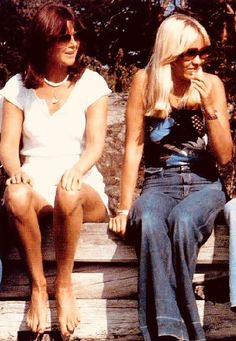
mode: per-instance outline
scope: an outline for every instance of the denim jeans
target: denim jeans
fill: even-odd
[[[230,238],[229,241],[229,280],[230,298],[230,302],[231,308],[235,308],[236,306],[236,198],[235,198],[231,200],[225,205],[224,212],[226,221],[229,227]]]
[[[206,172],[195,173],[187,166],[164,168],[154,168],[146,170],[141,194],[132,207],[129,214],[128,237],[135,241],[139,262],[138,298],[139,302],[139,317],[140,327],[145,341],[156,341],[158,336],[172,336],[178,339],[195,341],[206,340],[200,321],[194,293],[192,287],[192,280],[196,265],[199,248],[208,238],[211,234],[215,218],[218,212],[223,209],[225,202],[225,195],[218,177]]]

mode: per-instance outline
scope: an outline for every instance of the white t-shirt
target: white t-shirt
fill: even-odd
[[[86,111],[88,107],[101,97],[107,95],[111,92],[102,76],[96,72],[86,69],[81,78],[77,81],[68,98],[61,108],[51,115],[48,109],[47,101],[38,97],[34,89],[28,89],[23,86],[22,79],[20,74],[15,75],[9,80],[1,91],[2,95],[9,101],[24,111],[24,118],[22,135],[23,139],[23,147],[20,152],[25,160],[21,168],[33,178],[35,185],[35,189],[41,193],[53,205],[55,194],[55,188],[65,171],[67,169],[73,166],[79,159],[84,147],[84,134],[86,126]],[[91,186],[99,192],[105,203],[107,203],[107,199],[104,195],[104,185],[102,177],[95,165],[84,176],[83,181]],[[53,193],[48,192],[50,186],[53,186]]]

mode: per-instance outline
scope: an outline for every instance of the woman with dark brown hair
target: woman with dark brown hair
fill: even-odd
[[[84,29],[69,7],[49,3],[40,8],[32,22],[26,50],[26,59],[23,72],[12,77],[2,91],[4,99],[1,148],[1,160],[8,175],[7,186],[4,198],[9,217],[18,234],[24,250],[32,285],[31,301],[27,315],[28,326],[35,332],[43,333],[46,326],[47,307],[48,297],[42,259],[39,222],[45,215],[52,214],[55,237],[55,246],[57,266],[55,285],[55,292],[60,330],[63,336],[69,336],[78,324],[79,320],[71,279],[75,252],[81,223],[86,221],[95,222],[107,220],[107,198],[105,194],[103,180],[95,165],[101,155],[103,149],[106,129],[107,96],[110,92],[104,79],[96,73],[84,67],[81,60],[83,53]]]

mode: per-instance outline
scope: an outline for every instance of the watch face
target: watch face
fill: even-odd
[[[218,113],[215,109],[214,112],[214,113],[210,115],[206,115],[206,119],[209,120],[214,120],[218,118]]]

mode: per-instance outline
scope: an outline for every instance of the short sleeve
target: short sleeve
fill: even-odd
[[[24,106],[24,103],[27,89],[23,86],[22,79],[20,74],[16,74],[15,76],[11,77],[5,85],[3,89],[1,89],[1,95],[5,98],[10,102],[15,105],[22,110],[23,110]]]
[[[87,70],[86,84],[88,97],[87,95],[87,107],[94,103],[95,102],[100,98],[104,96],[109,95],[111,92],[104,78],[96,72],[95,71]]]

